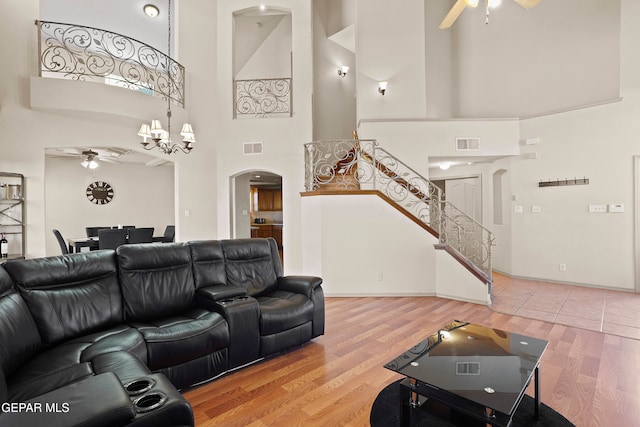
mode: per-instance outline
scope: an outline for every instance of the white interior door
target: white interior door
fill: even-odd
[[[479,223],[482,223],[482,210],[481,187],[481,182],[480,177],[469,177],[471,178],[451,179],[445,180],[445,199],[452,204]]]

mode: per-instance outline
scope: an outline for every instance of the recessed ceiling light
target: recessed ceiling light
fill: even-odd
[[[159,11],[158,7],[152,4],[148,4],[143,7],[143,9],[144,13],[149,17],[154,18],[158,16],[159,15]]]
[[[445,162],[439,164],[440,169],[444,170],[448,170],[452,164]]]
[[[261,4],[259,8],[260,8],[261,11],[265,11],[266,7],[264,4]]]

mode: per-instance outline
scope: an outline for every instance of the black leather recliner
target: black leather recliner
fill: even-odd
[[[229,343],[229,332],[226,320],[218,313],[195,307],[193,303],[195,293],[190,250],[186,243],[160,245],[152,244],[126,245],[118,248],[119,275],[124,301],[124,319],[141,333],[147,346],[147,365],[152,371],[164,373],[178,388],[184,388],[206,378],[211,378],[227,370],[228,362],[227,347]]]
[[[219,310],[227,304],[256,305],[259,328],[253,332],[257,337],[260,357],[265,357],[295,346],[300,345],[324,333],[324,298],[320,278],[309,276],[284,276],[275,240],[271,238],[265,239],[239,239],[204,242],[191,242],[198,295],[200,302],[209,308]],[[206,259],[210,262],[208,266],[209,270],[215,270],[215,274],[197,271],[205,269]],[[205,305],[206,299],[223,304]],[[224,260],[223,265],[219,262],[221,255]]]

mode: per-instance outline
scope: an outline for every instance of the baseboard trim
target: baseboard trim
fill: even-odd
[[[329,293],[325,291],[325,297],[345,298],[372,297],[436,297],[439,296],[432,292],[430,293]]]
[[[607,286],[577,282],[572,282],[556,280],[545,278],[515,275],[503,272],[497,269],[493,269],[494,273],[500,274],[509,278],[543,282],[555,284],[567,285],[574,286],[584,287],[596,289],[618,291],[622,291],[635,293],[635,289],[631,288],[626,288]],[[495,276],[494,279],[495,282]]]

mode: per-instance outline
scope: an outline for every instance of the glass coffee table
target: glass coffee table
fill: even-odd
[[[539,362],[547,346],[548,341],[456,320],[440,328],[437,332],[388,363],[384,367],[407,377],[401,383],[401,425],[409,425],[412,411],[422,406],[427,400],[432,399],[456,412],[488,424],[508,427],[530,381],[534,379],[534,413],[537,420],[540,404],[539,381]]]

